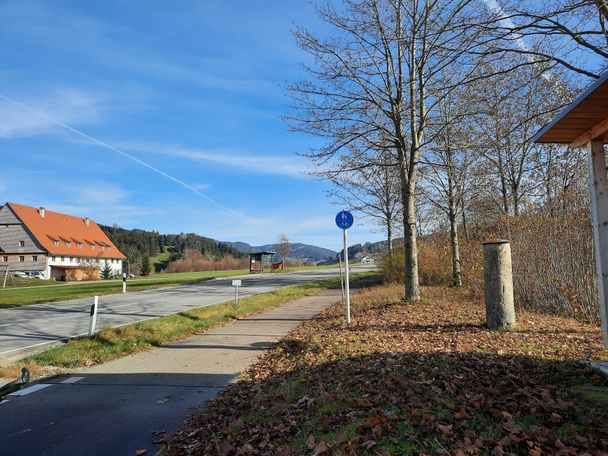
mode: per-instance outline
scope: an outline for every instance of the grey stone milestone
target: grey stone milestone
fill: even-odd
[[[509,242],[505,240],[494,240],[483,243],[484,253],[484,289],[486,309],[486,324],[488,328],[493,329],[509,330],[515,327],[515,312],[514,305],[512,272],[511,251]]]

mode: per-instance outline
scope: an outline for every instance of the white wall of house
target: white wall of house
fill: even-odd
[[[106,263],[110,263],[114,275],[118,276],[122,276],[122,266],[123,260],[118,259],[95,258],[70,256],[52,255],[47,258],[47,264],[45,270],[45,278],[48,279],[51,277],[51,266],[89,266],[94,265],[99,268],[100,274]]]

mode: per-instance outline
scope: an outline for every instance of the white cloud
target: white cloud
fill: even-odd
[[[118,185],[111,183],[104,182],[98,183],[89,184],[85,187],[78,188],[73,196],[73,200],[79,203],[84,203],[90,205],[113,205],[126,199],[128,195],[128,192]]]
[[[26,105],[45,115],[38,115],[23,106],[16,104],[0,97],[0,138],[8,138],[22,136],[29,136],[47,132],[57,128],[57,124],[48,118],[51,117],[65,123],[89,123],[97,121],[101,118],[100,98],[90,93],[74,89],[64,89],[47,98],[38,98],[24,101]]]
[[[500,21],[502,26],[508,29],[515,29],[515,24],[511,18],[507,17],[507,14],[501,4],[499,0],[482,0],[489,10],[498,15],[501,19]],[[523,38],[514,36],[512,37],[515,38],[515,42],[520,49],[524,51],[529,50]]]
[[[305,159],[292,155],[260,155],[228,150],[207,150],[155,143],[137,142],[120,142],[121,148],[135,152],[144,152],[182,158],[200,162],[209,162],[225,166],[238,171],[244,171],[251,173],[270,175],[279,175],[302,179],[310,178],[306,173],[309,169]]]

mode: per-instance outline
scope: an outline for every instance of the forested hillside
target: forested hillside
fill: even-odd
[[[132,265],[139,265],[144,257],[153,257],[165,252],[171,253],[171,260],[176,259],[182,256],[186,250],[195,250],[210,258],[219,259],[229,256],[240,258],[244,254],[226,243],[192,233],[170,234],[161,234],[155,231],[148,231],[137,229],[130,230],[114,226],[113,227],[100,225],[113,242],[128,258]]]
[[[288,258],[303,260],[308,260],[316,262],[330,261],[336,258],[336,252],[332,250],[312,245],[297,243],[289,243],[290,247],[290,251]],[[249,244],[242,242],[228,242],[226,243],[244,253],[275,249],[278,253],[279,249],[279,244],[269,244],[258,246],[252,246]]]

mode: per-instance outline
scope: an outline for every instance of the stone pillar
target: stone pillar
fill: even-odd
[[[484,289],[486,309],[486,325],[491,329],[499,329],[506,330],[515,327],[515,316],[513,292],[511,253],[510,245],[507,240],[492,240],[483,243],[484,253]]]

